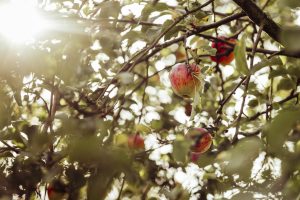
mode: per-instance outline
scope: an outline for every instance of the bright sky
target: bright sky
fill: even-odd
[[[11,0],[10,3],[0,5],[0,34],[1,34],[13,42],[17,43],[21,43],[33,41],[35,36],[40,33],[45,29],[46,22],[42,18],[42,16],[37,13],[36,6],[36,0]]]

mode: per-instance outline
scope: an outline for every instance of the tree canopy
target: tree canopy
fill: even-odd
[[[300,199],[300,107],[299,103],[300,69],[300,2],[293,0],[86,0],[52,0],[34,1],[30,5],[36,12],[35,17],[27,17],[32,11],[20,1],[1,1],[0,8],[10,5],[12,9],[0,16],[0,58],[0,199],[75,199],[101,200],[140,199],[144,200],[167,199],[173,200],[194,199],[206,200],[217,199]],[[195,65],[199,67],[196,78],[191,80],[198,82],[192,95],[183,97],[172,88],[169,76],[170,70],[180,62],[193,77]],[[197,150],[201,138],[195,136],[187,137],[189,130],[208,131],[212,138],[212,144],[193,157],[193,148]],[[233,60],[221,61],[223,55],[226,60],[230,54]],[[55,192],[57,196],[50,197]],[[221,55],[218,48],[222,48]]]

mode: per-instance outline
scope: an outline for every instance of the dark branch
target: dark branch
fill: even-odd
[[[280,38],[281,28],[271,19],[251,0],[233,0],[238,6],[242,8],[242,9],[255,24],[259,26],[263,23],[265,24],[264,29],[265,32],[271,37],[275,40],[280,43]]]

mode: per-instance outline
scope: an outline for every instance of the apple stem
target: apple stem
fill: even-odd
[[[190,47],[187,47],[186,42],[187,38],[187,34],[185,34],[183,43],[184,43],[185,52],[186,56],[186,60],[185,61],[188,73],[191,74],[192,72],[191,66],[189,64],[189,59],[188,48]]]

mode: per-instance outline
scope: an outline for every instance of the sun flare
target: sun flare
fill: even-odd
[[[34,41],[34,37],[45,29],[46,24],[42,17],[37,11],[35,1],[12,0],[9,3],[0,5],[0,37],[4,37],[15,43],[21,43]]]

